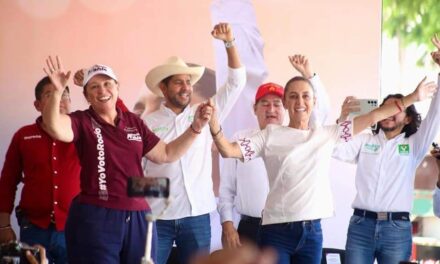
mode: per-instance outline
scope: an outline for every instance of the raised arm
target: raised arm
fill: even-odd
[[[430,103],[429,109],[425,117],[422,121],[416,133],[412,137],[414,142],[413,151],[416,162],[421,162],[424,158],[431,145],[431,144],[436,137],[439,131],[440,125],[440,97],[437,91]],[[440,67],[440,51],[438,50],[431,53],[433,59]],[[433,42],[435,45],[440,47],[440,43],[437,37],[433,37]],[[438,77],[438,85],[440,82],[440,74]]]
[[[368,127],[373,125],[378,122],[402,111],[408,106],[420,101],[424,100],[433,96],[437,89],[437,85],[433,82],[425,83],[426,77],[418,84],[416,89],[410,94],[402,98],[399,103],[397,100],[395,104],[385,104],[378,108],[366,114],[358,116],[353,119],[354,125],[354,135],[359,133]]]
[[[218,116],[220,123],[225,119],[238,99],[246,83],[246,73],[245,69],[241,63],[237,48],[235,44],[235,38],[230,24],[226,23],[220,23],[215,25],[211,33],[214,38],[224,42],[225,48],[227,55],[228,64],[227,77],[226,81],[222,86],[218,88],[216,95],[214,96],[216,103]]]
[[[307,57],[300,54],[296,54],[296,55],[288,57],[291,64],[303,77],[308,79],[312,84],[312,88],[316,97],[317,103],[312,113],[310,120],[310,124],[316,123],[320,125],[324,124],[330,111],[330,101],[327,93],[318,75],[313,72],[311,65]]]
[[[220,23],[216,25],[215,25],[211,33],[214,38],[220,40],[222,40],[225,44],[228,60],[228,66],[233,69],[236,69],[241,67],[240,57],[239,57],[237,49],[235,45],[235,40],[230,24],[226,23]]]
[[[342,122],[347,120],[350,113],[356,112],[360,112],[360,104],[358,100],[353,96],[347,96],[344,101],[341,107],[341,110],[340,115],[336,121],[336,123]]]
[[[209,103],[203,103],[198,106],[195,114],[193,122],[187,130],[174,140],[167,144],[161,140],[157,143],[155,147],[145,155],[147,159],[159,164],[173,162],[177,160],[186,153],[186,152],[192,144],[198,135],[202,133],[203,127],[207,124],[211,117],[213,110]]]
[[[235,142],[231,143],[223,136],[222,129],[219,122],[216,112],[214,104],[212,99],[210,99],[209,103],[214,109],[212,117],[209,123],[210,129],[213,139],[213,140],[217,147],[219,152],[223,158],[237,158],[242,159],[243,157],[239,145]]]
[[[70,77],[71,72],[69,71],[66,73],[63,69],[61,61],[57,55],[56,60],[56,64],[50,56],[46,60],[47,68],[44,68],[45,73],[48,75],[51,81],[55,88],[50,94],[50,97],[47,104],[42,112],[43,122],[45,126],[45,130],[49,133],[52,138],[65,142],[71,142],[73,139],[73,131],[71,127],[71,120],[69,116],[64,114],[61,114],[59,110],[60,101],[64,90]]]

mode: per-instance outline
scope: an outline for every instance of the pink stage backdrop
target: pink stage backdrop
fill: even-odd
[[[66,68],[74,70],[96,63],[108,64],[114,69],[120,80],[121,86],[120,95],[131,109],[140,94],[145,92],[144,76],[150,68],[162,62],[170,55],[178,55],[191,62],[205,65],[215,70],[215,50],[210,33],[212,26],[211,1],[201,0],[145,1],[133,0],[16,0],[12,1],[0,1],[0,83],[1,95],[0,163],[2,164],[12,135],[18,128],[35,120],[37,114],[33,106],[35,83],[44,76],[43,68],[46,55],[60,55]],[[255,0],[246,2],[254,6],[257,25],[264,43],[263,55],[268,75],[266,80],[284,84],[294,73],[286,57],[295,53],[303,53],[309,56],[316,72],[320,74],[329,92],[333,108],[330,120],[335,119],[345,95],[355,95],[359,97],[379,97],[379,73],[381,25],[381,0],[375,0],[308,0]],[[354,195],[354,167],[334,161],[331,174],[336,204],[336,217],[324,221],[325,246],[344,247],[347,222],[351,212],[350,205]],[[72,88],[73,109],[83,109],[87,107],[80,88]],[[219,245],[219,223],[213,226],[213,249]],[[230,16],[241,16],[240,10],[231,10]],[[213,1],[220,6],[227,1]]]

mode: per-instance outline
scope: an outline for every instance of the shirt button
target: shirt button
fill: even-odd
[[[56,146],[56,144],[57,143],[53,142],[53,146]]]
[[[53,159],[56,160],[57,159],[54,155]]]
[[[56,185],[55,184],[54,189],[58,189],[58,186]]]
[[[57,171],[55,169],[54,174],[57,174]]]
[[[54,205],[57,205],[59,203],[56,201],[54,201]]]

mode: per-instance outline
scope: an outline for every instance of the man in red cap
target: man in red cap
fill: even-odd
[[[233,248],[241,245],[243,239],[250,240],[257,244],[258,233],[261,220],[261,215],[269,189],[268,179],[265,166],[262,158],[258,158],[246,163],[242,163],[235,159],[224,159],[220,171],[221,177],[220,177],[219,200],[218,209],[222,224],[222,243],[224,248]],[[259,128],[244,130],[238,132],[234,135],[234,139],[248,137],[265,128],[270,124],[282,125],[285,111],[282,102],[284,88],[276,83],[266,83],[259,87],[255,97],[254,112],[258,121]],[[312,122],[316,122],[323,123],[329,110],[329,104],[327,96],[318,76],[313,72],[307,58],[302,55],[289,56],[290,62],[295,69],[300,72],[302,76],[310,80],[317,95],[319,108],[313,112],[314,117]],[[241,216],[237,231],[233,224],[233,210],[234,206]]]

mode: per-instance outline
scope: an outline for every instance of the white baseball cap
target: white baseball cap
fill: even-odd
[[[116,76],[111,68],[107,66],[98,64],[96,64],[94,65],[88,69],[85,70],[84,75],[83,83],[83,87],[85,87],[88,82],[93,77],[99,74],[102,74],[107,76],[115,80],[116,81],[118,81]]]

